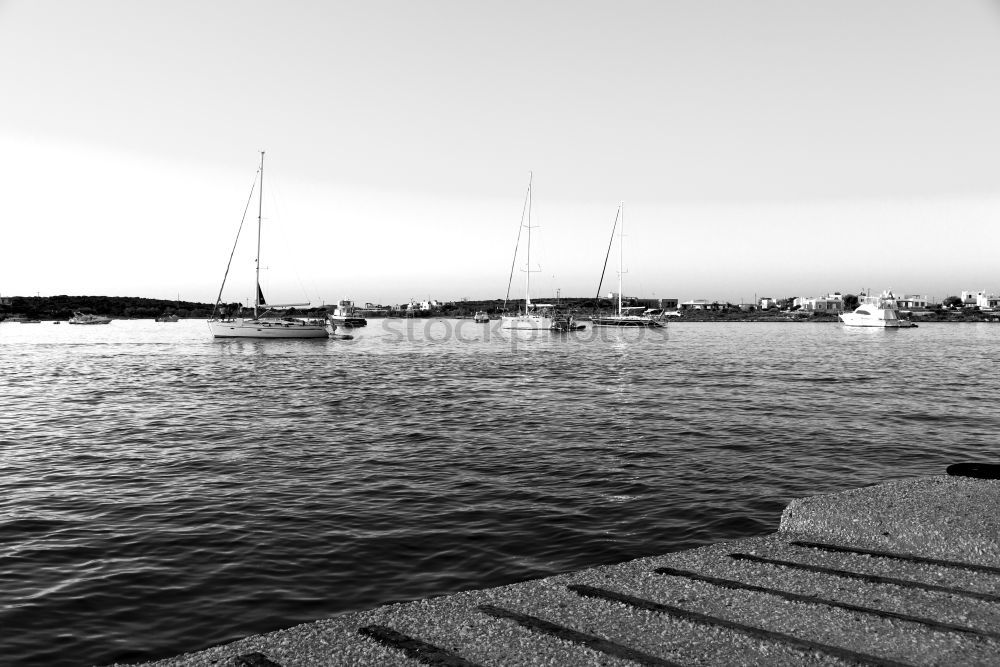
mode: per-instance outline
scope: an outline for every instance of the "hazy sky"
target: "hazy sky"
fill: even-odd
[[[741,300],[875,288],[942,297],[966,289],[1000,289],[1000,3],[981,0],[516,1],[356,1],[0,0],[0,295],[107,294],[214,301],[262,151],[266,150],[262,285],[272,301],[379,301],[504,297],[529,173],[534,172],[532,264],[535,296],[595,294],[618,202],[625,201],[625,293],[644,296]],[[226,301],[251,299],[256,209],[252,207],[225,293]],[[517,271],[514,293],[522,294],[524,273]],[[611,266],[604,291],[617,280]]]

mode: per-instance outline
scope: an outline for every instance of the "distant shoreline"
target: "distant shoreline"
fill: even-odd
[[[80,296],[59,295],[46,297],[3,297],[0,301],[0,321],[67,321],[76,312],[106,316],[115,319],[152,319],[169,314],[184,319],[209,319],[216,307],[209,303],[136,297]],[[823,312],[764,310],[748,310],[732,304],[718,304],[717,308],[683,310],[680,317],[663,317],[664,321],[729,322],[839,322],[838,314]],[[383,318],[472,318],[476,312],[485,311],[494,319],[499,318],[505,303],[507,311],[514,312],[523,307],[524,300],[492,299],[443,303],[428,310],[411,310],[402,307],[358,308],[359,315],[372,319]],[[908,318],[915,323],[970,322],[1000,322],[1000,313],[969,308],[951,310],[942,308],[915,312]],[[548,299],[582,319],[614,313],[616,308],[609,299],[583,298]],[[294,317],[324,317],[333,304],[288,311]],[[656,309],[658,301],[654,299],[634,299],[629,303]],[[238,302],[221,305],[230,313],[243,307]]]

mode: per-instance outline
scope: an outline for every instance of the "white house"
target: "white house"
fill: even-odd
[[[982,290],[978,291],[961,291],[961,297],[963,305],[970,306],[977,305],[979,298],[986,295],[985,291]]]
[[[977,300],[976,305],[982,310],[993,310],[1000,309],[1000,299],[997,295],[980,292],[977,296]]]
[[[929,302],[929,297],[924,295],[905,295],[896,298],[896,302],[900,310],[926,309]]]
[[[766,310],[772,307],[777,307],[777,300],[770,297],[761,297],[760,300],[760,307],[762,310]]]
[[[799,306],[803,311],[820,312],[832,312],[839,313],[844,311],[843,296],[838,292],[823,296],[815,297],[804,297],[796,298],[792,305]]]

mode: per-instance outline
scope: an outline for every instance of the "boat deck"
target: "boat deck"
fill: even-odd
[[[500,587],[387,606],[306,624],[154,663],[160,665],[685,665],[998,664],[1000,652],[1000,481],[943,476],[898,481],[831,495],[795,500],[785,510],[777,533]]]

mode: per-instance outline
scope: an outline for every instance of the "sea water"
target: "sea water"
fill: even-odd
[[[1000,424],[1000,325],[934,324],[907,330],[851,329],[828,323],[671,323],[663,330],[590,329],[573,334],[513,333],[467,320],[375,320],[349,340],[212,340],[205,322],[115,321],[105,326],[0,323],[0,657],[9,664],[71,665],[156,659],[332,615],[400,601],[498,585],[776,530],[783,507],[793,498],[914,476],[942,474],[948,463],[994,457]]]

